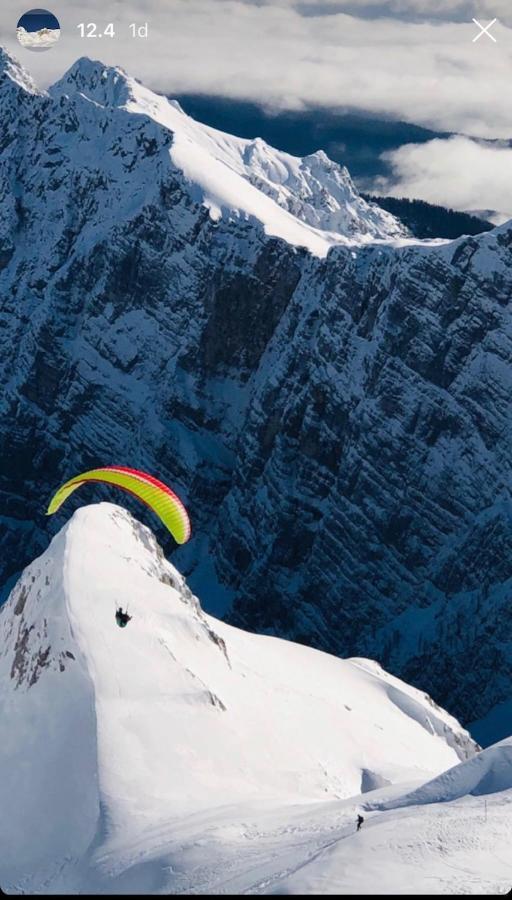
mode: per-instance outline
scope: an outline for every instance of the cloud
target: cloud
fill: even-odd
[[[499,21],[494,30],[499,43],[493,44],[485,36],[475,44],[471,14],[477,6],[484,21],[509,5],[509,0],[477,3],[463,0],[390,0],[386,3],[338,0],[173,0],[112,0],[108,6],[98,0],[85,3],[69,0],[58,10],[63,33],[57,46],[47,53],[37,55],[19,47],[13,33],[20,9],[18,0],[3,0],[1,17],[0,42],[16,55],[43,87],[59,77],[79,55],[87,55],[121,66],[153,88],[168,94],[196,92],[257,101],[277,109],[323,106],[362,110],[442,130],[463,132],[478,137],[509,137],[511,129],[510,90],[512,71],[512,30]],[[96,22],[101,31],[109,21],[115,24],[116,37],[97,39],[79,39],[78,22]],[[132,39],[127,25],[148,21],[149,39]],[[441,10],[455,17],[468,16],[464,21],[436,21]],[[387,11],[389,17],[376,20],[360,17],[373,11]],[[406,21],[402,18],[425,16],[427,7],[431,7],[430,21]]]
[[[392,166],[393,174],[389,179],[378,178],[373,186],[376,192],[400,197],[415,198],[463,211],[492,210],[496,212],[493,221],[498,224],[512,218],[512,148],[505,146],[494,146],[456,135],[446,140],[438,139],[422,144],[409,144],[384,155]]]
[[[496,17],[505,22],[512,24],[512,13],[509,0],[239,0],[247,5],[266,6],[278,6],[290,8],[309,15],[326,15],[341,12],[360,17],[395,17],[410,21],[425,20],[435,20],[471,22],[472,18],[488,16],[488,21]]]
[[[449,22],[470,22],[474,17],[488,17],[488,21],[495,18],[512,25],[512,13],[509,0],[244,0],[248,3],[255,2],[262,6],[275,5],[291,7],[301,12],[306,11],[307,15],[325,15],[334,12],[342,12],[365,18],[371,17],[400,18],[411,21],[439,19]]]

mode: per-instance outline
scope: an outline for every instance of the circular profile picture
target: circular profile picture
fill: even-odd
[[[17,24],[16,32],[18,41],[24,48],[38,52],[51,49],[56,43],[60,36],[60,25],[58,19],[50,12],[44,9],[32,9],[22,15]]]

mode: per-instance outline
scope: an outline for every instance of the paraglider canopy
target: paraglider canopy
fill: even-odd
[[[68,481],[60,487],[52,498],[48,507],[47,515],[53,515],[74,491],[86,482],[100,482],[115,485],[135,496],[151,508],[171,533],[178,544],[182,544],[189,540],[191,532],[190,522],[186,509],[180,500],[167,486],[157,479],[141,471],[119,466],[109,466],[91,470],[81,474]]]

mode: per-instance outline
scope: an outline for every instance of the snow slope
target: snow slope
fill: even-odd
[[[172,869],[162,879],[161,853],[182,855],[187,833],[221,831],[227,841],[240,832],[229,823],[243,814],[290,817],[289,807],[350,798],[396,782],[419,782],[473,756],[476,748],[467,732],[425,695],[389,675],[369,660],[344,660],[278,639],[248,634],[205,615],[178,572],[164,558],[151,532],[118,507],[104,503],[80,509],[57,535],[46,552],[25,570],[0,613],[0,697],[1,723],[0,769],[10,775],[0,781],[0,806],[10,813],[0,819],[0,883],[9,890],[150,889],[156,883],[176,886]],[[118,603],[128,607],[134,619],[124,631],[116,627],[113,614]],[[158,876],[143,860],[159,858]]]
[[[323,825],[324,843],[315,851],[312,839],[310,855],[295,853],[288,872],[279,873],[263,892],[273,893],[338,894],[448,894],[509,894],[512,883],[512,864],[510,860],[510,836],[512,824],[512,790],[489,794],[485,802],[469,795],[456,800],[444,799],[440,802],[396,808],[392,799],[388,802],[389,810],[369,812],[362,806],[365,822],[358,835],[349,816],[355,809],[339,808],[335,816],[331,810],[330,824],[337,822],[329,841],[325,818]]]

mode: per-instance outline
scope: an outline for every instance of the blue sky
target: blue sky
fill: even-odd
[[[37,31],[43,28],[57,29],[59,26],[58,20],[55,15],[43,9],[35,8],[23,14],[19,20],[18,24],[25,28],[25,30],[30,32]]]

